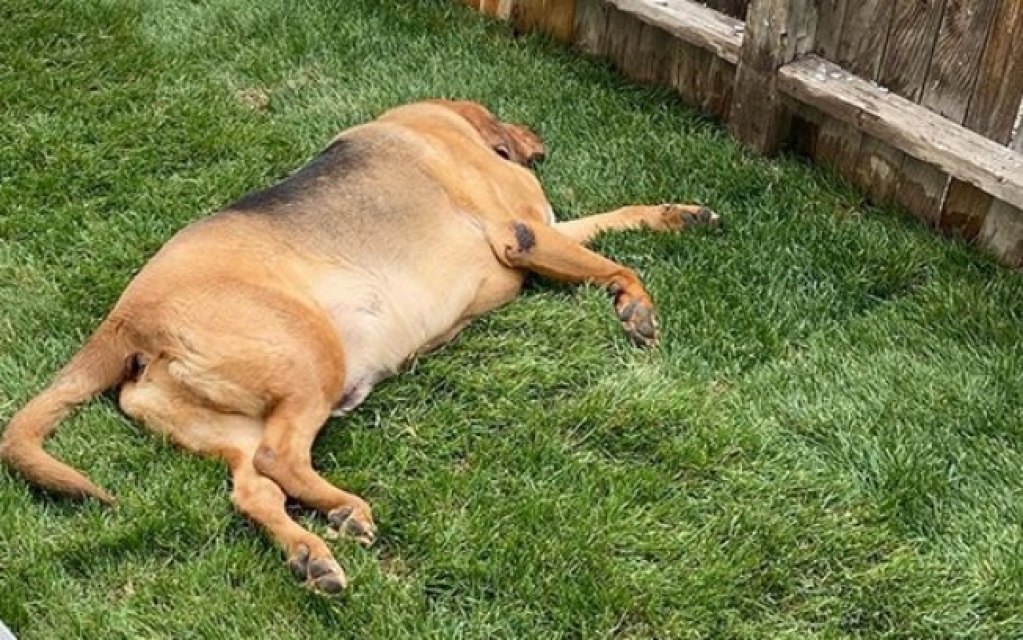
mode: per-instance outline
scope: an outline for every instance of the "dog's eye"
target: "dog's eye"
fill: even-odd
[[[509,160],[510,158],[510,151],[507,146],[502,144],[495,147],[494,150],[498,155],[504,159]]]

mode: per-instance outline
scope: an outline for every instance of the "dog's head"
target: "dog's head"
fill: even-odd
[[[540,137],[525,126],[503,122],[496,118],[490,111],[480,104],[469,101],[435,100],[434,103],[442,105],[456,112],[470,122],[496,154],[512,162],[530,168],[537,162],[543,160],[546,154],[546,149]]]

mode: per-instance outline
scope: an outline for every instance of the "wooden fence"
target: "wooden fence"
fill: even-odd
[[[831,166],[864,189],[874,201],[899,204],[938,229],[971,238],[1010,265],[1023,266],[1023,132],[1013,133],[1023,109],[1023,0],[708,0],[704,4],[685,0],[465,0],[485,13],[511,20],[518,30],[541,29],[592,54],[607,58],[633,80],[673,86],[686,100],[727,122],[732,133],[764,154],[789,147]]]

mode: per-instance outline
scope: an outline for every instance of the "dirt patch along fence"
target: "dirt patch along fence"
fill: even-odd
[[[990,251],[1007,264],[1023,267],[1023,135],[1014,126],[1023,109],[1023,0],[708,0],[705,4],[685,0],[465,0],[480,11],[510,20],[519,31],[540,29],[591,54],[611,60],[623,74],[637,81],[672,86],[690,103],[725,121],[733,134],[763,154],[789,147],[833,168],[864,189],[874,202],[898,204],[945,233],[962,235]]]

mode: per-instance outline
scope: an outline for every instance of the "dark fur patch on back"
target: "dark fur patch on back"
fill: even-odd
[[[517,222],[512,225],[519,251],[524,252],[530,251],[535,245],[536,241],[534,232],[529,226],[523,223]]]
[[[345,139],[338,139],[286,179],[268,188],[247,194],[228,207],[233,210],[257,213],[272,213],[280,207],[298,202],[329,180],[338,180],[366,165],[366,159],[356,143]]]

